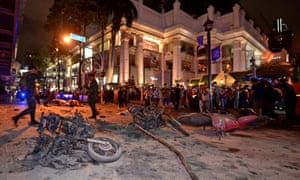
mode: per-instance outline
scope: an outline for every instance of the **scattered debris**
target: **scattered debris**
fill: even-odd
[[[73,99],[65,100],[56,98],[56,99],[51,100],[51,104],[52,103],[59,106],[69,106],[73,107],[74,106],[81,106],[81,103],[77,100]]]
[[[180,123],[176,120],[169,114],[167,113],[163,110],[161,110],[154,106],[145,106],[147,107],[140,105],[133,105],[128,107],[128,111],[133,115],[133,121],[134,123],[139,125],[143,128],[147,130],[153,129],[157,129],[161,127],[168,126],[175,130],[176,130],[189,137],[189,133],[182,128]]]
[[[60,169],[64,168],[77,169],[85,165],[85,163],[94,161],[101,162],[112,162],[118,160],[121,155],[121,150],[120,145],[108,138],[100,137],[94,138],[94,130],[91,124],[85,121],[81,114],[76,111],[74,116],[63,117],[54,113],[50,113],[47,117],[42,113],[38,130],[39,134],[39,138],[37,144],[32,152],[26,156],[26,161],[37,161],[40,165]],[[49,130],[44,133],[44,129]]]

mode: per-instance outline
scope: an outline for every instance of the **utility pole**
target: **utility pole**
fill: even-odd
[[[213,26],[213,21],[208,18],[206,22],[204,24],[205,31],[207,32],[207,46],[208,44],[207,51],[207,57],[208,73],[208,78],[209,94],[209,110],[211,113],[213,109],[212,92],[212,82],[211,65],[211,36],[210,31],[212,30]]]

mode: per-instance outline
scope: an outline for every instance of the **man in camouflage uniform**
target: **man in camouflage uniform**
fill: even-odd
[[[35,83],[36,85],[36,80],[40,78],[40,76],[35,66],[31,65],[30,67],[29,65],[29,71],[28,73],[24,75],[25,86],[24,88],[26,92],[26,98],[28,107],[17,115],[12,118],[16,127],[17,127],[18,121],[21,117],[27,114],[30,114],[30,118],[31,120],[30,125],[36,125],[40,123],[35,120],[36,103],[36,99],[35,94],[36,90]]]
[[[96,117],[99,113],[96,109],[96,104],[98,97],[98,84],[95,78],[95,74],[92,72],[91,71],[88,75],[89,80],[90,82],[89,81],[88,98],[88,103],[92,111],[92,116],[88,117],[91,118],[96,118]]]

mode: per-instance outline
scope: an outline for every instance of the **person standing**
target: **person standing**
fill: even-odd
[[[174,89],[174,97],[173,101],[174,109],[177,110],[179,109],[181,95],[181,91],[180,86],[178,83]]]
[[[216,84],[218,83],[214,82],[212,84],[214,90],[213,91],[213,107],[217,110],[221,109],[220,108],[220,102],[221,92],[221,88]]]
[[[151,92],[149,87],[146,87],[143,93],[143,99],[146,107],[149,106],[150,106],[151,98]]]
[[[297,121],[300,122],[300,85],[299,81],[297,77],[293,77],[292,80],[292,85],[295,91],[297,99],[296,104],[296,113]]]
[[[233,107],[234,109],[238,109],[240,106],[239,107],[240,95],[240,85],[238,81],[234,81],[233,86],[232,84],[233,96],[234,94],[233,101]]]
[[[292,124],[296,119],[296,107],[297,99],[295,91],[293,86],[289,84],[288,83],[286,78],[281,78],[279,81],[279,85],[282,90],[283,96],[283,100],[285,109],[286,117],[286,122],[288,126]]]
[[[264,96],[264,87],[262,82],[260,82],[255,78],[251,78],[252,88],[251,86],[250,96],[252,100],[253,103],[253,107],[258,116],[261,116],[262,114],[262,108],[264,99],[263,94]]]
[[[96,109],[96,104],[98,97],[98,84],[96,80],[95,75],[93,72],[89,72],[91,73],[88,73],[89,82],[88,97],[88,103],[91,109],[92,113],[92,115],[88,118],[96,118],[96,117],[99,113]]]
[[[152,95],[153,105],[157,107],[158,107],[161,97],[161,93],[158,87],[155,87],[153,90]]]
[[[31,121],[29,125],[35,125],[39,124],[39,122],[35,120],[36,103],[36,99],[35,95],[36,91],[36,85],[35,87],[36,82],[40,77],[40,75],[39,75],[36,67],[32,65],[30,65],[29,68],[29,72],[24,75],[23,85],[26,92],[26,97],[27,105],[28,107],[24,110],[12,118],[16,128],[18,125],[18,120],[23,116],[27,114],[30,114],[30,117]]]
[[[46,100],[44,102],[44,106],[48,106],[48,105],[51,100],[51,92],[49,86],[46,90]]]
[[[119,109],[123,108],[125,105],[126,100],[127,92],[125,88],[126,87],[119,87],[118,93],[118,97]]]
[[[162,98],[162,102],[164,107],[168,107],[170,102],[170,100],[171,90],[168,88],[167,83],[164,83],[164,86],[161,90]]]

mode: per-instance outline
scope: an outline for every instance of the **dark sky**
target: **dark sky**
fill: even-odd
[[[240,0],[240,3],[244,9],[246,9],[247,14],[255,21],[264,32],[270,32],[272,29],[272,22],[278,17],[282,17],[283,21],[294,34],[293,47],[294,52],[300,53],[300,0]]]
[[[282,17],[285,24],[287,24],[288,28],[295,33],[295,37],[293,49],[294,52],[300,53],[300,16],[299,14],[300,0],[240,0],[240,4],[246,11],[246,12],[265,33],[269,32],[272,28],[272,21],[278,17]],[[25,8],[24,17],[23,28],[21,29],[20,44],[18,55],[23,54],[30,49],[34,50],[38,49],[48,43],[47,34],[43,27],[47,17],[50,8],[55,0],[28,0]]]
[[[46,31],[43,27],[47,17],[49,10],[49,9],[52,5],[54,1],[55,0],[27,0],[27,4],[26,4],[23,16],[23,23],[21,27],[20,28],[20,44],[19,46],[17,58],[19,58],[28,51],[34,51],[39,49],[44,46],[47,46],[49,39],[48,33]]]

